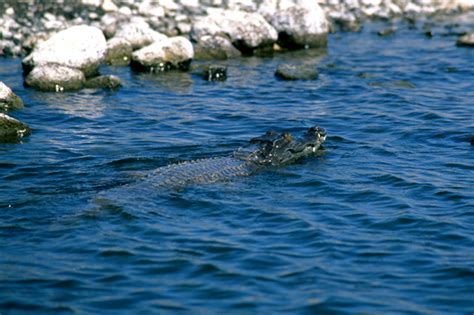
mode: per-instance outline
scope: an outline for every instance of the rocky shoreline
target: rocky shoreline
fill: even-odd
[[[121,85],[120,79],[113,76],[99,76],[98,67],[104,63],[116,66],[130,66],[134,71],[149,72],[162,72],[171,70],[188,71],[192,60],[217,60],[249,55],[265,55],[284,50],[326,47],[328,33],[339,31],[359,31],[366,19],[382,19],[389,22],[396,18],[403,18],[412,23],[423,19],[426,26],[430,18],[474,10],[474,0],[321,0],[317,2],[312,0],[82,0],[70,2],[45,4],[41,1],[29,1],[23,2],[9,1],[0,3],[0,55],[23,57],[23,66],[26,86],[45,91],[61,92],[90,88],[118,89]],[[284,66],[275,73],[280,79],[317,79],[317,73],[309,73],[304,69]],[[21,107],[6,86],[0,81],[5,100],[1,100],[2,119],[13,125],[4,112]],[[226,78],[225,69],[212,69],[203,75],[210,80],[222,80]],[[456,45],[463,46],[474,46],[474,35],[462,35]],[[29,129],[16,134],[21,137],[30,133]],[[379,35],[391,34],[394,29],[388,28],[389,32],[381,31]]]
[[[86,0],[49,2],[31,0],[27,1],[3,1],[0,5],[0,55],[9,56],[24,56],[31,52],[38,42],[48,38],[54,33],[78,25],[87,25],[101,29],[108,40],[113,37],[128,38],[122,26],[130,24],[148,25],[150,42],[157,39],[156,35],[161,34],[169,37],[182,36],[196,40],[198,36],[204,35],[202,24],[211,19],[218,25],[224,25],[222,29],[206,29],[207,33],[212,32],[225,31],[237,20],[244,19],[251,25],[268,22],[280,33],[285,31],[285,27],[296,21],[291,21],[291,15],[310,22],[302,27],[315,27],[321,31],[358,30],[366,19],[381,19],[388,20],[399,17],[414,19],[435,15],[457,13],[474,9],[474,0],[293,0],[128,0]],[[131,43],[134,49],[144,44]]]

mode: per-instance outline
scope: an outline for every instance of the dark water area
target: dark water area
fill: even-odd
[[[0,59],[0,78],[25,100],[26,108],[10,114],[32,126],[33,134],[16,144],[0,144],[0,314],[90,314],[107,312],[117,314],[336,314],[340,313],[471,314],[474,310],[474,151],[468,140],[474,129],[474,49],[455,47],[455,35],[424,36],[422,31],[401,23],[395,35],[384,37],[375,35],[381,24],[370,24],[360,33],[332,33],[326,54],[309,51],[282,54],[266,58],[245,58],[228,61],[228,81],[213,84],[192,73],[149,75],[132,73],[128,68],[103,68],[101,72],[117,74],[125,84],[119,92],[86,90],[65,94],[41,93],[22,87],[20,59]],[[190,186],[176,191],[161,192],[128,190],[124,184],[141,181],[141,174],[171,163],[214,156],[224,156],[269,129],[297,134],[313,124],[327,128],[328,136],[323,152],[292,165],[220,183]],[[317,81],[282,82],[272,76],[278,64],[286,62],[317,67],[320,73]],[[97,201],[97,196],[122,186],[106,206]]]

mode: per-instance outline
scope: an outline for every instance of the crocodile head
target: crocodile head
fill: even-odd
[[[251,139],[249,145],[240,148],[233,154],[237,158],[242,159],[258,165],[272,165],[276,166],[290,163],[315,152],[326,139],[326,130],[320,127],[311,127],[301,137],[295,138],[287,133],[278,133],[274,131],[269,131],[262,136]]]

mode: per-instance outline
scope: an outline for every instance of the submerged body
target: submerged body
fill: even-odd
[[[314,153],[326,139],[326,132],[323,128],[317,127],[313,127],[308,130],[300,138],[294,138],[287,133],[281,134],[271,131],[259,137],[254,138],[250,140],[248,145],[242,147],[235,151],[232,156],[224,157],[210,158],[168,165],[157,169],[148,174],[142,184],[149,187],[166,188],[177,188],[192,184],[206,183],[210,183],[227,180],[237,176],[247,176],[267,167],[285,165]]]

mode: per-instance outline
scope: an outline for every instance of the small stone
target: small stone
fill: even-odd
[[[78,90],[82,88],[85,81],[85,76],[80,70],[56,64],[45,64],[36,67],[29,73],[25,80],[25,85],[44,91],[62,92],[67,91]]]
[[[460,47],[464,46],[465,47],[474,47],[474,33],[468,33],[470,34],[466,34],[458,38],[456,45]]]
[[[124,15],[128,16],[132,15],[132,12],[130,8],[125,6],[123,6],[119,8],[118,12]]]
[[[115,90],[119,89],[122,85],[121,81],[117,76],[111,75],[101,75],[103,76],[98,76],[87,80],[84,85],[85,88],[96,89],[104,89]]]
[[[205,80],[214,82],[215,81],[225,81],[227,78],[227,68],[226,66],[216,65],[212,65],[205,67],[202,73],[202,75]]]
[[[102,6],[102,10],[107,13],[111,12],[115,12],[118,11],[118,7],[110,0],[104,0]]]
[[[9,142],[17,140],[22,138],[31,134],[31,129],[25,124],[16,119],[9,116],[5,114],[0,113],[0,142]]]
[[[318,72],[314,67],[306,65],[297,65],[283,64],[279,65],[275,73],[275,76],[283,80],[314,80],[318,78]]]
[[[14,94],[12,90],[6,85],[2,82],[0,80],[0,110],[5,111],[17,109],[20,109],[24,107],[23,100],[22,102],[21,98]]]
[[[10,7],[5,10],[5,14],[9,16],[14,16],[15,14],[15,10],[11,7]]]

